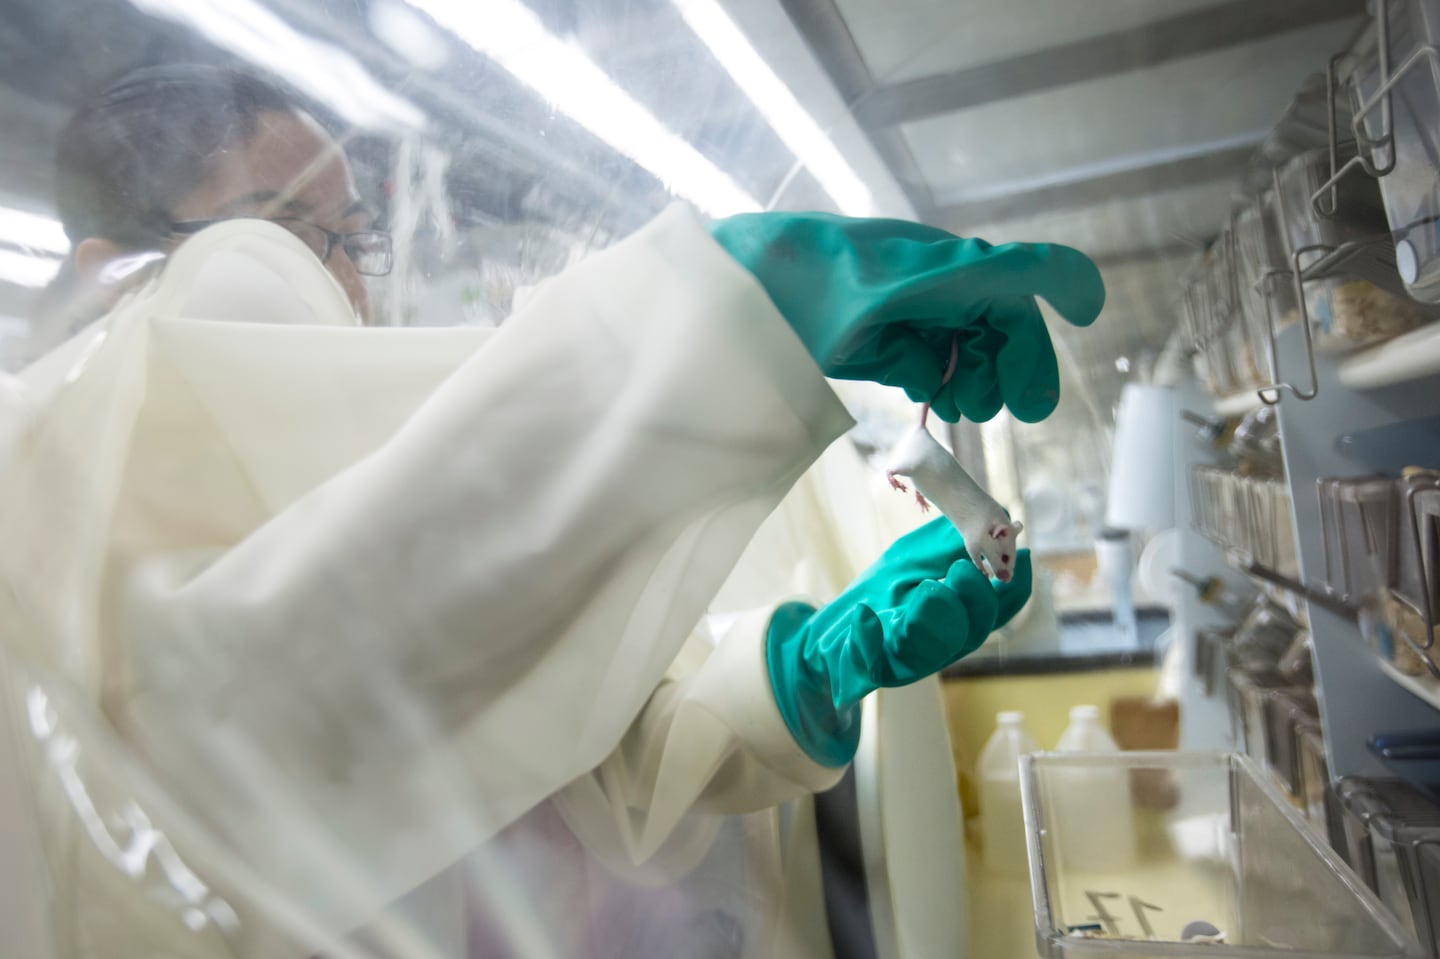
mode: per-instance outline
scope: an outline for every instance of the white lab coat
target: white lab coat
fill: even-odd
[[[847,413],[759,286],[712,241],[690,211],[674,207],[636,235],[551,280],[499,331],[354,329],[338,288],[282,229],[243,220],[221,225],[184,244],[159,278],[25,374],[30,417],[0,477],[0,530],[0,624],[11,705],[25,716],[24,767],[52,883],[49,930],[60,954],[82,956],[345,955],[335,935],[367,926],[391,956],[450,956],[436,921],[377,922],[397,901],[460,866],[472,900],[487,858],[532,816],[557,817],[590,857],[634,885],[704,873],[722,829],[763,835],[744,867],[762,897],[782,873],[787,836],[771,806],[835,782],[840,772],[813,764],[788,734],[768,690],[762,644],[768,609],[740,617],[713,655],[693,635],[698,621],[759,525],[822,450],[851,425]],[[802,955],[806,932],[776,927],[771,903],[737,955]],[[495,932],[542,954],[568,955],[564,935],[522,907],[532,926]],[[253,281],[216,292],[247,256]]]

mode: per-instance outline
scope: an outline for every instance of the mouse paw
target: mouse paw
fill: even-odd
[[[909,492],[908,486],[900,480],[894,471],[887,471],[886,476],[892,488],[901,492]]]
[[[923,513],[924,512],[929,512],[931,507],[930,504],[923,495],[917,490],[915,494],[915,498]]]

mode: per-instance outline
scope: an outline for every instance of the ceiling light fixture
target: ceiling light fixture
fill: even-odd
[[[70,244],[61,223],[52,217],[15,209],[0,207],[0,242],[26,249],[63,256],[69,252]]]
[[[620,88],[575,45],[554,36],[531,10],[516,0],[406,0],[472,48],[490,58],[604,142],[655,175],[665,187],[717,217],[758,210],[761,205],[727,175]]]
[[[273,12],[252,0],[130,0],[137,9],[189,27],[223,49],[286,80],[307,95],[314,98],[357,127],[418,130],[424,127],[426,116],[416,105],[386,89],[344,50],[299,33]]]
[[[61,258],[36,255],[0,248],[0,281],[27,287],[45,287],[59,271],[63,262]]]
[[[811,173],[844,215],[869,216],[874,214],[874,200],[870,190],[849,164],[830,138],[755,49],[716,0],[675,0],[678,10],[691,28],[745,93],[781,140]]]

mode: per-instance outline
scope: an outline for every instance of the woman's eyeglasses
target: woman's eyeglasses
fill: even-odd
[[[302,219],[291,217],[265,218],[286,229],[302,241],[323,263],[327,262],[337,245],[343,249],[359,273],[372,276],[382,276],[389,273],[393,264],[393,248],[391,235],[378,229],[349,232],[336,232]],[[169,229],[173,234],[190,235],[235,217],[170,222]]]

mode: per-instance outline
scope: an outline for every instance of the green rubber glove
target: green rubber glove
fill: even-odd
[[[1053,412],[1059,397],[1058,368],[1054,349],[1034,297],[1043,297],[1072,325],[1092,324],[1104,305],[1105,291],[1098,269],[1085,255],[1062,245],[1015,243],[995,247],[980,239],[963,239],[936,228],[898,220],[848,218],[824,214],[759,213],[739,215],[712,223],[709,231],[726,251],[756,277],[827,377],[872,381],[904,388],[914,402],[931,402],[936,413],[947,421],[991,419],[1004,404],[1022,422],[1038,422]],[[958,362],[954,376],[942,386],[943,375],[958,333]]]
[[[963,539],[943,516],[899,539],[837,599],[818,610],[804,603],[785,603],[772,615],[767,634],[767,665],[776,702],[789,730],[809,756],[825,766],[843,766],[853,757],[860,736],[860,701],[877,688],[907,685],[938,672],[978,648],[993,629],[1008,623],[1029,599],[1033,579],[1029,550],[1019,550],[1010,583],[992,582],[969,560]]]

